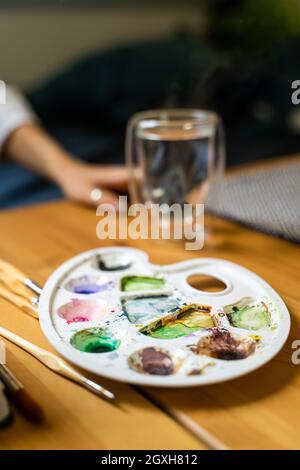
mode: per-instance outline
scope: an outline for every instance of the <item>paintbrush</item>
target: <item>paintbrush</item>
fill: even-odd
[[[32,422],[37,422],[41,421],[44,417],[43,411],[40,407],[30,396],[22,384],[14,375],[9,369],[6,364],[5,344],[0,341],[0,346],[2,343],[2,351],[5,351],[0,358],[0,378],[4,384],[6,388],[7,393],[10,399],[14,402],[16,406],[25,418]]]
[[[115,397],[113,393],[91,380],[83,376],[65,362],[65,361],[54,354],[47,351],[33,344],[19,336],[0,326],[0,335],[18,346],[29,353],[54,372],[71,380],[81,385],[99,396],[101,396],[111,401],[115,401]]]
[[[0,296],[12,303],[28,314],[38,319],[38,308],[37,308],[39,297],[42,291],[41,287],[27,276],[12,265],[0,259]],[[34,292],[38,297],[31,297],[28,289]]]
[[[21,309],[21,310],[37,319],[38,319],[38,309],[33,303],[33,301],[27,300],[24,298],[11,292],[5,287],[3,287],[0,283],[0,296],[6,300],[7,300]]]
[[[39,297],[42,292],[42,288],[38,284],[12,265],[0,259],[0,279],[10,290],[12,289],[20,295],[16,295],[8,291],[0,285],[0,295],[20,308],[26,313],[38,319],[38,309],[36,306]],[[5,329],[0,327],[2,336],[13,342],[31,354],[53,371],[80,384],[99,396],[102,396],[112,401],[117,402],[113,393],[103,387],[80,374],[57,356],[32,344],[20,337]],[[26,292],[24,296],[24,285],[32,290],[38,297],[34,299],[29,299]],[[22,297],[26,297],[24,301]]]
[[[27,299],[26,290],[24,286],[32,291],[39,296],[41,295],[42,291],[42,287],[37,283],[27,276],[21,271],[9,263],[0,259],[0,280],[10,289],[11,289],[16,293],[21,296],[25,296]]]

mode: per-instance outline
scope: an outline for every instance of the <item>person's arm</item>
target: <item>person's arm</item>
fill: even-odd
[[[117,195],[110,190],[122,191],[127,189],[127,171],[124,166],[92,165],[81,162],[68,153],[40,127],[32,112],[22,96],[10,95],[6,112],[2,109],[0,115],[0,149],[14,161],[36,172],[58,184],[69,199],[89,204],[96,204],[101,202],[117,204]],[[100,188],[102,195],[101,200],[96,200],[90,197],[98,193],[92,190]]]
[[[4,148],[5,152],[11,159],[53,181],[60,186],[62,190],[68,198],[88,204],[107,203],[117,204],[118,200],[117,194],[112,191],[122,191],[127,189],[127,170],[124,166],[94,165],[87,164],[76,159],[68,153],[41,128],[32,122],[21,126],[12,132],[8,138]],[[94,190],[100,188],[102,195],[100,200],[91,197],[98,194]]]

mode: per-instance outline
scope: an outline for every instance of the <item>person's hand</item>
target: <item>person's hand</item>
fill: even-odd
[[[66,196],[71,199],[83,203],[97,205],[104,203],[118,204],[118,196],[117,192],[122,192],[127,190],[128,182],[128,171],[124,166],[118,165],[94,165],[85,163],[76,159],[64,149],[50,136],[40,127],[33,123],[26,123],[13,130],[6,142],[5,151],[15,161],[36,172],[59,185]]]
[[[128,171],[125,166],[119,165],[96,165],[79,162],[74,160],[69,162],[61,169],[58,179],[58,183],[64,193],[69,199],[87,204],[98,205],[104,203],[109,203],[118,206],[118,196],[117,192],[127,191],[128,185]],[[102,197],[97,198],[98,194]]]

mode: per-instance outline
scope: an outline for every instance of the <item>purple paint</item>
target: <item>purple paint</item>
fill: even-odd
[[[114,282],[109,279],[108,277],[104,276],[100,277],[96,277],[88,275],[85,275],[80,277],[72,279],[66,283],[65,288],[70,291],[79,294],[87,294],[85,295],[94,294],[103,291],[111,289],[114,287]]]
[[[100,289],[101,291],[101,286],[100,286],[96,284],[81,284],[83,285],[78,285],[74,286],[73,291],[74,293],[85,294],[91,294],[99,292]]]

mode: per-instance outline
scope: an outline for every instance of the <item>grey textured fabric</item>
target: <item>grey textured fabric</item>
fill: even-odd
[[[209,206],[209,211],[221,216],[250,226],[258,230],[296,242],[300,242],[300,158],[295,161],[291,161],[273,166],[264,168],[254,171],[252,170],[226,178],[222,187],[222,194],[217,203],[213,206]]]

